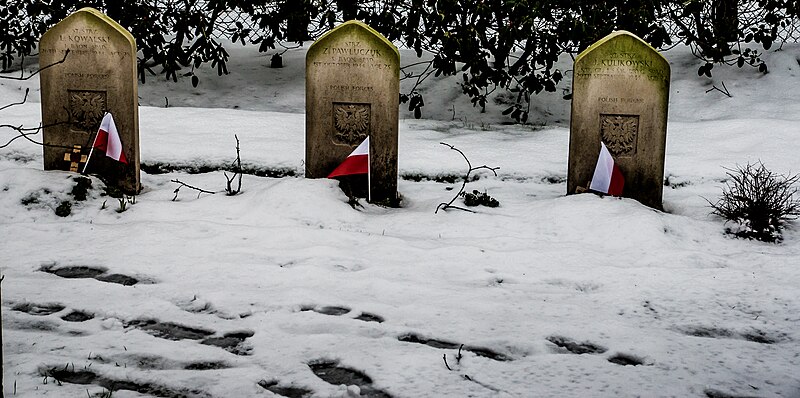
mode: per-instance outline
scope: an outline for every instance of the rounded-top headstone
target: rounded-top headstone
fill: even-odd
[[[662,199],[670,73],[669,63],[659,52],[637,36],[627,31],[616,31],[597,42],[577,56],[574,64],[567,193],[572,194],[588,187],[596,165],[602,141],[606,145],[615,161],[619,165],[625,180],[623,196],[635,199],[648,206],[661,209]]]
[[[135,39],[126,29],[96,9],[83,8],[70,15],[47,31],[40,40],[40,68],[61,61],[69,50],[64,62],[43,70],[40,76],[42,116],[44,126],[44,169],[49,170],[65,170],[82,171],[104,113],[111,112],[121,139],[127,165],[106,157],[104,153],[96,151],[92,155],[87,172],[100,174],[110,185],[114,185],[131,194],[140,191],[139,165],[138,102],[136,51]]]
[[[359,21],[348,21],[325,34],[309,47],[306,58],[306,142],[305,173],[307,178],[325,178],[369,135],[370,142],[371,191],[373,202],[394,201],[397,197],[397,162],[399,83],[399,52],[395,46],[375,30]]]

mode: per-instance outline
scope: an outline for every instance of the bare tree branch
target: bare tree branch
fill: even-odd
[[[224,172],[225,177],[227,181],[225,191],[228,196],[233,196],[237,194],[241,191],[242,169],[241,165],[240,152],[239,140],[237,135],[235,135],[236,143],[236,150],[237,156],[232,165],[234,168],[234,174],[230,177]],[[232,182],[238,175],[238,184],[236,190],[232,189]]]
[[[19,77],[6,76],[0,75],[0,79],[4,79],[24,81],[29,79],[43,71],[54,66],[65,62],[71,50],[67,49],[64,54],[64,57],[59,61],[57,61],[44,67],[39,68],[35,72],[31,74],[26,77],[21,76]],[[21,73],[22,75],[22,70]]]
[[[215,194],[216,192],[205,190],[185,183],[177,179],[174,179],[170,181],[181,185],[177,188],[176,188],[174,192],[175,196],[173,197],[172,201],[176,201],[179,191],[182,187],[186,187],[190,189],[198,191],[198,199],[200,195],[200,194],[204,193],[209,194]]]
[[[484,165],[477,167],[472,167],[471,163],[463,152],[454,146],[440,141],[440,144],[448,147],[453,150],[458,152],[465,160],[468,166],[468,169],[466,173],[460,189],[456,195],[447,203],[441,203],[436,207],[435,215],[440,210],[447,210],[451,208],[475,213],[474,211],[464,208],[451,205],[464,192],[465,186],[469,179],[470,174],[474,171],[482,169],[486,169],[492,171],[496,177],[497,175],[496,171],[500,167],[491,167]]]
[[[0,107],[0,111],[12,107],[12,106],[21,105],[25,103],[26,103],[30,89],[28,88],[26,88],[24,97],[22,101],[17,103],[13,103]]]

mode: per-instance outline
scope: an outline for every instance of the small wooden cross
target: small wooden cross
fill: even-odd
[[[70,166],[69,171],[74,172],[78,172],[80,167],[80,163],[86,163],[89,158],[85,155],[81,154],[81,149],[82,149],[80,145],[74,145],[72,151],[64,153],[64,161],[70,162]]]

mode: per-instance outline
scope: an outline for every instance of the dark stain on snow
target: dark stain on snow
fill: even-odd
[[[618,353],[613,356],[608,358],[608,361],[612,363],[624,366],[638,366],[644,364],[643,360],[633,355],[621,353]]]
[[[700,326],[696,327],[691,327],[680,330],[685,334],[689,336],[707,338],[729,338],[733,337],[734,333],[728,329],[712,327],[707,327]]]
[[[607,351],[605,347],[589,342],[577,342],[571,339],[561,336],[548,336],[546,340],[567,351],[574,354],[601,354]]]
[[[95,278],[100,281],[119,284],[125,286],[131,286],[139,283],[139,280],[133,277],[121,274],[111,274],[109,275],[101,275]]]
[[[197,174],[208,173],[218,171],[225,171],[229,169],[229,165],[222,163],[190,164],[176,164],[160,162],[150,162],[146,163],[141,163],[140,169],[148,174],[164,174],[178,171],[185,172],[189,174]],[[252,164],[243,163],[241,167],[242,173],[262,177],[279,178],[290,177],[294,177],[298,175],[298,171],[292,168],[268,167]]]
[[[244,343],[246,339],[253,336],[255,334],[250,331],[240,331],[225,334],[221,337],[210,337],[203,340],[201,344],[213,346],[222,348],[236,355],[244,356],[252,354],[252,347]]]
[[[781,337],[768,335],[768,333],[760,330],[755,329],[748,332],[742,333],[742,337],[746,340],[757,343],[764,344],[774,344],[779,342],[783,340],[782,335]]]
[[[324,306],[326,307],[316,308],[312,310],[321,314],[335,316],[340,316],[348,313],[352,310],[350,308],[339,306]]]
[[[705,389],[704,392],[707,398],[758,398],[754,396],[742,395],[736,395],[723,392],[718,390],[712,389]]]
[[[373,322],[382,323],[386,320],[384,318],[378,315],[370,313],[364,312],[363,311],[360,315],[355,318],[355,319],[367,322]]]
[[[185,326],[169,322],[160,322],[156,320],[148,319],[141,319],[129,322],[126,326],[136,328],[144,331],[156,337],[175,341],[184,339],[199,340],[206,338],[214,334],[213,331],[197,328]]]
[[[23,303],[12,306],[12,310],[26,313],[31,315],[40,316],[44,316],[53,314],[61,311],[66,308],[63,305],[56,303],[39,304],[33,303]]]
[[[541,182],[549,184],[562,184],[566,182],[566,176],[560,175],[548,175],[541,178]]]
[[[270,381],[262,380],[258,382],[258,385],[267,390],[277,395],[289,398],[301,398],[310,397],[313,393],[313,391],[304,388],[289,386],[280,386],[278,381]]]
[[[398,337],[398,340],[402,342],[422,344],[439,349],[457,349],[461,348],[465,351],[471,352],[476,355],[498,361],[510,361],[513,359],[506,355],[485,347],[469,346],[443,340],[426,338],[415,334],[406,334]]]
[[[775,344],[787,339],[787,335],[766,332],[758,329],[753,329],[743,332],[738,332],[723,328],[699,326],[679,328],[677,330],[686,335],[694,337],[709,338],[741,339],[761,344]]]
[[[190,363],[184,366],[185,370],[212,370],[227,369],[231,367],[223,362],[193,362],[195,363]]]
[[[61,317],[62,320],[70,322],[84,322],[90,320],[94,318],[93,314],[81,311],[75,310]]]
[[[398,340],[402,342],[414,343],[427,345],[434,348],[443,349],[457,349],[461,344],[442,340],[434,339],[429,339],[419,336],[415,334],[407,334],[399,337],[398,336]]]
[[[56,275],[63,278],[75,279],[94,278],[105,273],[106,269],[84,266],[72,266],[53,269],[55,268],[49,267],[42,267],[42,271]]]

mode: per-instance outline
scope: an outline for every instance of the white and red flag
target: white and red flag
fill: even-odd
[[[341,176],[364,174],[367,174],[368,196],[368,200],[370,200],[370,180],[369,182],[370,174],[369,145],[369,137],[367,137],[341,164],[328,175],[328,178],[333,178]]]
[[[106,156],[125,164],[129,164],[123,151],[122,143],[111,113],[106,113],[102,120],[101,124],[92,146],[92,151],[95,149],[101,150],[105,152]],[[89,156],[91,157],[91,152]]]
[[[608,194],[614,196],[621,196],[623,191],[624,179],[619,167],[614,160],[604,143],[601,142],[601,148],[597,164],[590,185],[590,189],[599,192]]]

